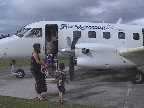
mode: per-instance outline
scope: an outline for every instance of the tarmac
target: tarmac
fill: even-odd
[[[94,105],[102,107],[119,108],[144,108],[144,85],[142,84],[138,84],[136,85],[131,83],[127,74],[125,73],[118,72],[109,70],[95,70],[78,69],[75,73],[75,77],[74,81],[66,83],[66,93],[64,97],[65,101],[69,103]],[[9,69],[1,71],[0,74],[0,95],[7,96],[18,97],[27,99],[31,99],[35,97],[36,93],[34,89],[34,85],[35,83],[34,79],[30,73],[29,69],[25,67],[26,73],[26,77],[22,79],[16,78],[10,74]],[[58,91],[55,83],[51,81],[50,77],[47,81],[48,92],[48,97],[49,101],[58,101]]]

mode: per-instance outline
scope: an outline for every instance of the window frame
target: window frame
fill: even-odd
[[[138,33],[133,33],[133,40],[140,40],[140,34]]]
[[[80,38],[81,36],[81,31],[75,30],[77,31],[73,31],[73,37],[76,38]]]
[[[110,39],[111,37],[111,33],[110,32],[103,32],[103,38],[106,39]],[[109,35],[106,34],[108,33]],[[108,36],[109,36],[109,37],[108,38]]]
[[[96,31],[88,31],[88,38],[96,38]],[[90,33],[91,33],[91,34],[90,35]]]
[[[118,39],[125,39],[126,37],[125,32],[118,32]]]

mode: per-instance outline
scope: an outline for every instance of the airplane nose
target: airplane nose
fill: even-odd
[[[7,56],[7,52],[1,49],[0,50],[0,58]]]

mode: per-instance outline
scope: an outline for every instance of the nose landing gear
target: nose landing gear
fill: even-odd
[[[135,84],[142,84],[144,81],[144,76],[143,72],[139,71],[140,72],[137,72],[135,76],[133,81],[131,81]]]
[[[25,74],[25,73],[23,69],[17,69],[15,73],[15,76],[18,78],[24,78]]]
[[[14,60],[12,60],[11,65],[11,74],[17,78],[24,78],[26,74],[25,74],[24,70],[19,68],[20,69],[15,69],[15,65],[16,61]]]
[[[132,70],[135,71],[134,74],[134,76],[132,80],[132,83],[136,84],[140,84],[144,83],[144,74],[140,69],[136,68]]]

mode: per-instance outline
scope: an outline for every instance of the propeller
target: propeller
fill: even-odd
[[[72,81],[74,79],[74,75],[75,67],[74,68],[75,64],[75,45],[76,45],[78,41],[81,36],[81,32],[80,31],[77,31],[73,32],[73,41],[71,43],[71,55],[69,57],[69,68],[70,80]],[[70,43],[70,42],[69,41],[69,43]]]

